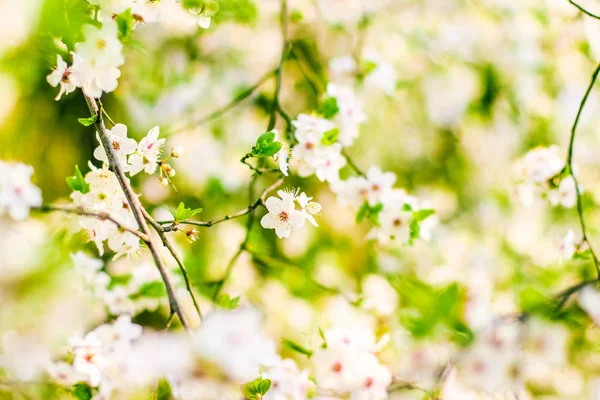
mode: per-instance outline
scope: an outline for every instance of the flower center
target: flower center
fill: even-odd
[[[312,142],[308,142],[305,144],[305,148],[308,150],[310,150],[314,148],[314,144]]]
[[[107,44],[105,40],[103,39],[99,39],[96,44],[96,47],[101,50],[105,48]]]
[[[120,143],[117,141],[113,141],[112,144],[113,149],[117,151],[120,149]]]
[[[380,190],[380,185],[378,184],[373,184],[371,188],[373,192],[374,191],[376,192]]]
[[[342,364],[339,362],[337,362],[333,365],[332,370],[336,373],[337,373],[341,372],[342,368]]]
[[[396,227],[398,227],[402,226],[402,220],[399,218],[397,218],[393,220],[393,225]]]
[[[369,388],[373,385],[374,381],[373,378],[369,377],[365,380],[364,386],[368,388]]]
[[[279,220],[282,222],[287,222],[289,220],[289,216],[287,212],[283,211],[281,211],[278,215]]]

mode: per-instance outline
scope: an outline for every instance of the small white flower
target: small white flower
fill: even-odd
[[[580,306],[592,319],[597,325],[600,325],[600,293],[595,289],[593,285],[586,285],[580,292],[578,301]]]
[[[57,65],[55,69],[47,76],[47,80],[50,85],[54,87],[60,85],[60,89],[55,99],[55,100],[59,101],[63,94],[67,95],[72,92],[76,89],[76,85],[70,80],[71,70],[61,56],[57,54]]]
[[[555,206],[560,205],[566,208],[571,208],[575,206],[577,201],[577,193],[575,185],[575,181],[571,175],[562,179],[560,183],[558,188],[549,192],[549,199],[551,204]]]
[[[157,167],[158,158],[160,155],[165,139],[158,139],[159,133],[160,131],[158,126],[154,126],[148,133],[139,143],[136,152],[129,156],[130,167],[129,171],[132,176],[138,173],[143,169],[146,173],[151,174],[155,172]]]
[[[110,144],[116,154],[120,164],[126,171],[128,168],[127,159],[127,155],[131,154],[136,150],[137,144],[135,140],[127,137],[127,128],[124,124],[118,123],[109,132],[108,137],[110,141]],[[94,157],[100,161],[108,164],[108,158],[101,142],[94,152]],[[100,142],[99,136],[98,141]]]
[[[576,240],[574,231],[569,229],[566,234],[561,240],[559,246],[559,251],[560,255],[563,259],[568,260],[572,258],[574,254],[577,250],[577,246],[578,244]]]
[[[20,163],[9,163],[0,161],[0,215],[7,211],[9,216],[16,220],[22,220],[28,217],[30,208],[35,207],[39,207],[42,203],[41,191],[38,187],[31,183],[31,177],[34,171],[33,167]]]
[[[309,197],[303,192],[298,196],[297,195],[296,200],[302,209],[305,217],[313,226],[319,226],[313,216],[314,215],[319,215],[322,207],[319,203],[310,201],[313,197]]]
[[[288,238],[290,235],[293,228],[297,228],[304,225],[305,215],[302,211],[296,210],[293,195],[292,197],[286,196],[282,199],[271,196],[265,201],[265,206],[269,212],[261,219],[261,225],[266,229],[275,229],[276,235],[280,238]]]

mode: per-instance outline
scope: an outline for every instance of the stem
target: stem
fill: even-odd
[[[571,132],[569,143],[568,154],[566,164],[566,171],[572,178],[574,182],[576,192],[577,208],[578,215],[583,238],[582,237],[583,242],[587,243],[591,255],[597,272],[598,278],[600,281],[600,268],[599,261],[589,239],[586,228],[583,212],[583,208],[581,196],[581,190],[577,179],[573,171],[573,166],[572,166],[574,146],[576,131],[582,112],[600,72],[600,64],[598,64],[591,77],[588,87],[579,107]]]
[[[342,150],[342,154],[345,158],[349,166],[359,175],[363,177],[366,177],[366,174],[361,170],[347,153],[344,148],[344,150]]]
[[[110,170],[114,173],[117,178],[134,216],[142,233],[149,238],[148,246],[163,280],[169,300],[171,312],[176,312],[183,326],[187,331],[188,327],[187,320],[175,295],[175,290],[171,278],[161,257],[156,243],[150,235],[150,231],[143,214],[143,208],[137,196],[131,187],[129,181],[124,172],[110,141],[109,135],[96,100],[88,96],[84,96],[90,112],[92,116],[96,115],[97,119],[94,125],[106,153]]]
[[[600,16],[594,14],[588,11],[578,4],[571,0],[568,0],[570,4],[571,4],[577,8],[582,12],[587,15],[593,18],[598,19],[600,20]]]
[[[171,134],[195,127],[218,118],[232,109],[255,92],[262,85],[273,76],[277,72],[272,70],[268,72],[264,75],[254,84],[234,98],[234,99],[224,106],[202,117],[197,120],[176,128],[170,131]]]
[[[184,224],[205,227],[210,227],[216,224],[229,220],[238,218],[247,215],[259,206],[264,204],[268,193],[280,186],[283,182],[283,178],[281,178],[263,191],[260,197],[255,200],[246,208],[235,213],[226,215],[209,221],[189,221],[187,220],[174,222],[172,221],[160,221],[156,223],[160,225],[169,224],[168,226],[163,226],[161,231],[166,232],[178,230],[178,225]]]
[[[275,126],[277,110],[279,109],[279,95],[281,90],[282,74],[282,68],[288,48],[288,29],[287,6],[287,0],[281,0],[281,9],[280,16],[281,32],[283,40],[282,50],[279,64],[275,71],[276,85],[272,103],[267,131],[271,131]]]
[[[142,240],[147,243],[150,241],[150,237],[147,235],[135,229],[133,229],[124,225],[117,220],[106,212],[102,211],[93,211],[76,208],[67,206],[55,205],[43,205],[38,208],[39,211],[44,212],[60,211],[62,212],[84,216],[95,217],[101,220],[107,220],[112,222],[119,228],[133,234]]]
[[[195,308],[201,321],[203,319],[203,315],[199,306],[194,292],[191,283],[187,269],[184,264],[180,256],[170,242],[164,233],[162,226],[156,221],[152,217],[144,208],[143,210],[144,216],[149,223],[153,226],[160,238],[163,244],[169,251],[173,257],[176,261],[184,278],[187,290],[190,294]]]

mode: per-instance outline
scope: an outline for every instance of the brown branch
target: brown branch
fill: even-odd
[[[149,214],[144,208],[143,210],[144,216],[149,223],[151,224],[158,234],[163,244],[169,251],[173,257],[176,261],[183,275],[187,290],[190,294],[195,308],[201,320],[203,319],[203,315],[199,306],[194,292],[191,283],[187,269],[180,256],[170,242],[164,233],[161,225],[151,216]]]
[[[259,198],[254,201],[246,208],[235,213],[227,215],[208,221],[191,221],[187,220],[181,221],[160,221],[156,223],[162,225],[169,224],[166,226],[162,226],[162,231],[165,232],[175,231],[179,229],[178,226],[184,224],[205,227],[210,227],[216,224],[229,220],[238,218],[249,214],[259,206],[264,204],[266,200],[266,196],[273,190],[280,186],[283,182],[284,178],[280,178],[273,184],[264,190]]]
[[[81,216],[95,217],[101,220],[107,220],[115,224],[117,227],[135,235],[143,241],[147,243],[150,241],[150,237],[147,235],[135,229],[125,226],[105,211],[91,211],[75,207],[56,205],[43,205],[36,209],[42,212],[47,212],[58,211],[71,214],[75,214]]]
[[[148,246],[163,280],[169,300],[170,310],[176,313],[185,329],[189,328],[187,320],[179,303],[176,297],[173,283],[165,265],[160,256],[159,250],[156,243],[151,237],[149,228],[143,214],[143,208],[137,196],[133,190],[118,159],[110,141],[109,134],[103,120],[101,111],[95,99],[91,97],[84,96],[90,112],[92,116],[96,116],[96,121],[94,125],[107,156],[110,170],[114,173],[130,206],[132,212],[142,233],[149,238]]]

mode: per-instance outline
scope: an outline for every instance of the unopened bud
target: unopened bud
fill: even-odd
[[[159,176],[158,180],[161,185],[168,186],[169,183],[167,178],[166,178],[161,175],[162,176]]]
[[[309,202],[306,207],[306,211],[310,214],[314,214],[315,215],[319,214],[322,208],[320,204],[316,202]]]
[[[178,145],[173,148],[171,152],[171,157],[176,158],[180,157],[183,152],[183,147]]]

